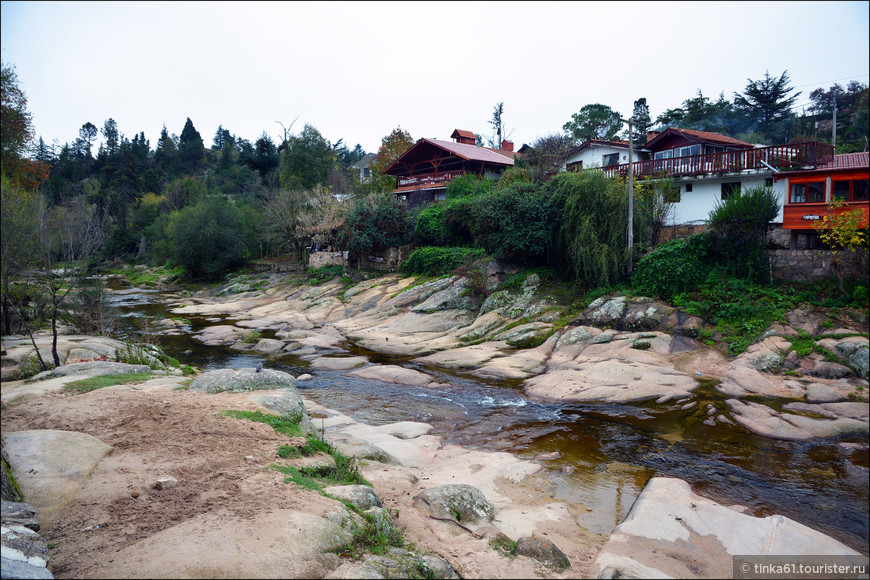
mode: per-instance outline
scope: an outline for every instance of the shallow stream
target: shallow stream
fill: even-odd
[[[467,374],[418,366],[410,358],[382,355],[347,342],[329,356],[366,356],[372,363],[395,364],[425,372],[451,387],[440,389],[396,385],[348,376],[341,372],[313,370],[307,361],[289,354],[274,358],[223,347],[205,346],[192,337],[208,325],[221,324],[217,317],[186,316],[190,323],[180,334],[162,337],[162,346],[169,355],[203,370],[252,367],[263,361],[264,366],[298,375],[309,372],[315,378],[298,384],[302,395],[371,425],[403,421],[427,422],[448,442],[512,453],[541,462],[553,498],[591,507],[578,521],[593,532],[608,533],[626,516],[638,494],[652,476],[674,476],[688,481],[696,492],[726,505],[739,504],[749,507],[757,516],[779,513],[832,536],[867,555],[868,551],[868,455],[867,437],[853,436],[827,442],[796,442],[776,440],[756,435],[740,426],[704,424],[709,403],[728,417],[727,398],[708,383],[695,391],[697,406],[683,411],[675,404],[592,405],[543,404],[526,399],[520,381],[485,381]],[[175,294],[144,289],[116,287],[113,301],[128,322],[134,317],[167,318],[169,305],[180,298]],[[260,333],[264,339],[272,336],[268,331]]]

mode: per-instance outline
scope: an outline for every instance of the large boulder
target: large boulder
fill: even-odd
[[[532,558],[540,562],[545,566],[557,572],[561,572],[570,567],[570,562],[565,554],[548,539],[533,535],[530,537],[522,537],[517,540],[515,553],[519,556],[523,556]]]
[[[378,494],[371,486],[365,485],[343,485],[339,486],[330,486],[323,489],[323,492],[329,496],[348,501],[361,510],[367,510],[374,507],[382,508],[382,502]]]
[[[272,412],[284,417],[292,418],[299,421],[299,428],[307,436],[317,435],[317,430],[310,419],[303,400],[295,388],[285,387],[271,392],[258,392],[251,395],[250,400]]]
[[[416,496],[413,501],[418,507],[425,510],[429,516],[436,519],[453,521],[477,535],[493,529],[492,520],[494,513],[494,507],[487,500],[481,491],[475,487],[465,484],[448,484],[427,489]]]
[[[634,503],[628,516],[615,530],[595,560],[598,578],[624,577],[629,578],[728,578],[733,576],[733,556],[738,555],[861,555],[849,547],[821,533],[780,515],[759,518],[741,513],[693,493],[687,482],[673,478],[652,478]]]
[[[268,369],[263,369],[258,372],[253,368],[243,368],[237,371],[233,369],[221,369],[204,373],[195,379],[190,385],[190,389],[208,393],[231,392],[241,392],[259,390],[267,390],[285,388],[296,388],[297,384],[296,379],[290,374],[280,371]]]

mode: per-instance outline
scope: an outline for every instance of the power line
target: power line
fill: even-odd
[[[831,82],[835,82],[843,80],[855,80],[855,78],[865,77],[870,76],[870,74],[864,73],[866,74],[854,75],[837,79],[816,82],[803,85],[796,86],[792,88],[801,88],[809,86],[815,86]]]

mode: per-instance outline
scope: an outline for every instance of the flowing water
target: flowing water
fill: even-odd
[[[705,425],[708,405],[714,405],[719,413],[727,413],[726,397],[708,383],[695,390],[697,406],[683,411],[677,405],[635,404],[542,404],[525,398],[520,381],[486,381],[467,374],[422,367],[408,358],[378,354],[348,342],[342,345],[344,351],[329,356],[364,355],[373,363],[394,364],[426,372],[450,387],[436,389],[391,384],[348,376],[341,372],[312,370],[307,361],[289,354],[277,358],[199,343],[191,336],[207,326],[221,323],[220,317],[187,316],[190,323],[174,335],[161,337],[166,354],[203,370],[265,366],[298,375],[307,372],[315,377],[298,385],[304,396],[372,425],[411,420],[429,423],[447,442],[508,452],[541,462],[552,498],[591,507],[578,521],[593,532],[609,533],[627,514],[646,482],[653,476],[671,476],[687,480],[696,492],[726,505],[739,504],[749,507],[757,517],[779,513],[834,537],[867,555],[868,551],[868,437],[852,436],[825,442],[782,442],[753,434],[741,427],[723,424]],[[157,320],[170,316],[168,303],[178,300],[177,295],[136,288],[117,290],[112,299],[125,318],[148,317]],[[269,339],[269,330],[260,335]]]

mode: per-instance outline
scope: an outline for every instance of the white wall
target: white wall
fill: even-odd
[[[560,172],[566,172],[568,163],[574,163],[582,160],[584,169],[594,166],[604,167],[603,157],[610,154],[620,152],[619,164],[624,164],[628,163],[628,149],[624,148],[600,145],[593,144],[569,157],[565,161],[560,168]],[[634,152],[634,161],[639,161],[642,159],[636,149]]]
[[[680,203],[671,204],[673,211],[668,220],[668,225],[698,223],[706,222],[710,212],[721,199],[721,188],[723,182],[741,182],[741,189],[745,190],[757,185],[764,185],[765,178],[771,177],[771,172],[749,175],[734,175],[727,177],[680,179],[675,179],[675,184],[680,186]],[[786,187],[785,180],[773,182],[772,189],[779,194],[779,212],[774,222],[782,224],[783,214],[783,206]],[[686,193],[686,183],[691,183],[694,191]]]

